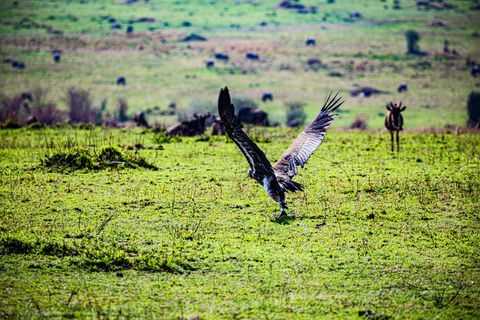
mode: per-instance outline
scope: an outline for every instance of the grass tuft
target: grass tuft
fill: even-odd
[[[137,168],[141,167],[156,170],[156,167],[141,156],[137,154],[126,153],[116,146],[108,145],[110,146],[103,146],[98,155],[85,148],[76,146],[70,148],[65,151],[61,150],[51,154],[46,154],[44,159],[41,160],[41,165],[46,168],[56,171],[98,170],[105,169],[109,167],[120,168]]]

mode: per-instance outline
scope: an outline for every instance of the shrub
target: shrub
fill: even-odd
[[[354,120],[350,126],[350,129],[354,129],[365,130],[367,129],[367,120],[357,115],[355,120]]]
[[[407,53],[413,54],[421,52],[420,51],[417,44],[417,43],[420,39],[419,33],[414,30],[408,30],[405,34],[407,42]]]
[[[126,100],[122,98],[121,98],[119,99],[118,100],[118,108],[117,106],[118,121],[123,122],[129,121],[128,120],[127,112],[128,110],[128,104]]]
[[[41,88],[36,88],[33,92],[33,101],[32,103],[31,114],[34,115],[38,122],[42,125],[50,126],[54,126],[58,123],[64,121],[64,115],[62,111],[58,109],[56,105],[50,102],[46,102],[45,99],[46,91]]]
[[[74,88],[70,88],[67,93],[65,100],[69,107],[69,114],[71,122],[91,122],[93,118],[93,114],[92,105],[89,92],[82,90],[78,90]]]
[[[480,92],[471,92],[468,99],[467,106],[468,117],[467,126],[474,127],[479,127],[480,125]]]
[[[211,114],[218,113],[217,104],[212,101],[196,100],[192,100],[188,106],[189,107],[176,108],[176,112],[178,121],[191,120],[195,113],[205,113],[210,112]]]
[[[15,127],[19,127],[25,121],[28,116],[27,107],[25,107],[24,98],[21,94],[13,97],[9,97],[4,94],[0,93],[0,123],[4,123],[3,128],[13,128],[12,125],[16,123]]]
[[[304,112],[305,103],[301,102],[288,102],[287,104],[286,102],[287,109],[287,113],[286,117],[287,119],[287,123],[289,123],[295,121],[300,125],[304,125],[305,121],[307,117],[305,111]]]
[[[46,155],[45,158],[41,162],[44,167],[49,168],[55,169],[61,171],[72,170],[70,171],[87,169],[90,170],[99,169],[98,164],[94,160],[88,149],[80,147],[73,147],[65,151],[59,151],[50,155]]]
[[[151,169],[157,169],[154,165],[150,163],[138,154],[125,153],[120,149],[118,147],[109,145],[110,146],[103,146],[98,154],[92,152],[88,149],[76,146],[63,150],[58,151],[51,154],[46,154],[44,159],[40,161],[42,166],[57,171],[93,170],[104,169],[110,167],[125,168],[123,167],[136,168],[141,167]]]

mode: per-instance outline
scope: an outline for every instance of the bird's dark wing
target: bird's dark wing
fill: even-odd
[[[302,186],[290,180],[298,173],[298,166],[303,167],[312,154],[322,143],[327,129],[338,114],[332,114],[343,102],[337,93],[335,96],[329,95],[326,100],[319,114],[296,139],[280,158],[273,166],[277,179],[284,189],[291,191],[302,190]]]
[[[251,166],[253,176],[259,179],[263,179],[264,176],[274,176],[274,172],[271,164],[264,153],[248,136],[243,130],[243,126],[235,114],[235,109],[231,101],[227,86],[225,89],[221,89],[219,97],[218,109],[220,117],[225,127],[225,129],[228,135],[240,149]]]

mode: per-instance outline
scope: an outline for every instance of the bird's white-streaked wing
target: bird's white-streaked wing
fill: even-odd
[[[332,97],[332,93],[328,96],[319,114],[305,129],[296,139],[273,166],[273,168],[277,176],[282,176],[286,179],[290,179],[298,173],[298,166],[303,167],[313,153],[323,142],[326,131],[334,119],[337,115],[331,113],[344,103],[337,94]]]

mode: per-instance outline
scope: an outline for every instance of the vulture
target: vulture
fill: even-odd
[[[304,186],[297,182],[291,180],[298,172],[298,166],[303,167],[309,158],[313,153],[322,143],[327,129],[338,114],[331,114],[344,103],[337,94],[328,96],[319,114],[305,129],[295,140],[291,145],[274,165],[270,163],[265,154],[248,136],[243,130],[243,125],[235,114],[235,108],[231,101],[228,88],[226,87],[220,90],[218,106],[220,118],[224,125],[228,135],[240,149],[246,158],[251,168],[248,172],[249,177],[256,180],[259,184],[263,186],[268,196],[269,196],[280,205],[281,211],[279,217],[287,215],[285,211],[286,207],[285,196],[285,192],[290,192],[303,191]]]

